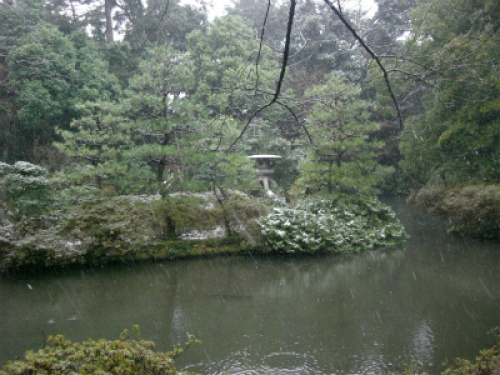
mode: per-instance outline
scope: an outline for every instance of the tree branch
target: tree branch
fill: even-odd
[[[257,115],[277,102],[279,98],[286,71],[286,69],[289,57],[291,40],[292,29],[295,12],[296,4],[296,0],[290,0],[290,7],[287,25],[287,29],[285,41],[285,45],[283,55],[283,60],[280,73],[277,84],[276,89],[270,102],[262,106],[255,111],[250,117],[246,123],[244,127],[236,139],[234,140],[226,151],[226,152],[230,152],[237,142],[242,138],[249,126],[253,120]],[[266,19],[267,17],[267,11],[266,13]]]
[[[392,89],[389,79],[388,74],[379,57],[375,53],[364,41],[346,19],[342,12],[329,0],[323,0],[337,16],[356,39],[360,44],[375,61],[383,73],[384,79],[391,98],[394,103],[395,107],[398,117],[400,129],[402,130],[403,126],[402,118],[398,102]]]
[[[281,68],[280,76],[277,85],[275,94],[273,98],[270,103],[270,106],[277,101],[280,94],[281,89],[285,74],[289,56],[291,40],[292,29],[295,12],[296,4],[296,0],[290,0],[290,8],[288,20],[287,24],[287,28],[283,58],[283,62]]]
[[[271,0],[268,0],[268,3],[265,16],[264,19],[261,30],[260,40],[258,53],[255,65],[256,65],[256,77],[255,90],[257,93],[257,91],[259,84],[260,79],[259,72],[259,66],[263,43],[264,45],[264,39],[267,21],[271,5]]]

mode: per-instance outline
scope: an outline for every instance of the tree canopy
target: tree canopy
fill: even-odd
[[[377,0],[378,11],[370,18],[360,9],[327,0],[234,1],[227,14],[209,21],[207,4],[187,5],[177,0],[153,0],[143,3],[131,0],[68,1],[5,0],[0,3],[0,84],[1,160],[10,163],[20,160],[41,164],[50,171],[58,170],[57,186],[92,186],[107,194],[144,193],[236,187],[251,180],[253,166],[246,157],[253,152],[284,152],[282,165],[288,176],[281,179],[287,190],[294,185],[299,190],[307,186],[314,191],[348,191],[352,193],[375,193],[386,182],[394,169],[400,181],[411,180],[416,187],[431,183],[454,184],[465,181],[498,182],[499,112],[499,4],[492,0],[401,1]]]

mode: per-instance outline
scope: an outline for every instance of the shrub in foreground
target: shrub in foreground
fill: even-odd
[[[297,203],[293,208],[277,207],[268,215],[256,220],[265,235],[266,246],[272,251],[290,253],[312,253],[320,251],[327,251],[333,253],[346,253],[369,249],[379,246],[391,246],[402,242],[406,237],[405,231],[391,208],[383,204],[375,198],[336,195],[324,197],[310,197]]]
[[[81,343],[69,341],[60,335],[48,337],[48,346],[38,351],[28,351],[22,360],[11,361],[0,370],[0,375],[15,374],[112,374],[153,374],[184,375],[189,373],[177,371],[174,366],[174,359],[184,352],[188,348],[198,342],[193,337],[188,341],[185,348],[175,347],[171,352],[155,352],[154,342],[137,339],[129,339],[125,330],[118,340],[111,341],[102,339],[97,341],[89,340]]]
[[[440,375],[496,375],[500,374],[500,327],[497,327],[489,333],[497,335],[497,343],[488,349],[481,350],[479,355],[472,361],[460,358],[456,358],[452,363],[445,363],[446,368]],[[407,367],[402,375],[429,375],[422,364],[417,362]]]
[[[480,355],[476,357],[475,362],[460,358],[455,359],[454,363],[448,366],[448,368],[441,374],[446,375],[496,375],[500,374],[500,329],[496,328],[493,333],[497,334],[497,343],[489,349],[481,350]]]

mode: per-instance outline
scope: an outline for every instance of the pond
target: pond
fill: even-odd
[[[255,257],[226,257],[65,272],[40,276],[4,277],[0,280],[0,364],[21,355],[26,349],[42,347],[46,335],[60,333],[73,340],[92,338],[117,338],[123,329],[139,324],[143,338],[154,340],[159,350],[167,350],[174,344],[186,341],[188,333],[194,335],[203,342],[192,348],[179,359],[177,367],[204,374],[220,374],[227,371],[233,374],[381,374],[401,369],[402,364],[417,360],[434,364],[430,371],[438,374],[442,361],[460,356],[473,359],[480,349],[493,345],[495,339],[485,333],[500,323],[500,245],[495,242],[484,242],[455,238],[446,233],[445,222],[406,207],[403,200],[390,201],[412,237],[402,247],[366,252],[359,255],[285,258]]]

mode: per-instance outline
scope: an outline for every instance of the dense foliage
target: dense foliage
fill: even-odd
[[[176,370],[175,365],[175,359],[200,341],[191,336],[182,348],[178,345],[168,352],[157,352],[154,342],[140,339],[139,326],[134,326],[135,338],[130,338],[127,330],[123,331],[118,340],[92,339],[82,342],[72,342],[61,335],[49,336],[45,347],[35,352],[31,350],[25,353],[24,358],[8,362],[0,371],[0,375],[47,374],[73,373],[96,374],[128,374],[132,373],[151,374],[187,375],[189,373]],[[473,361],[457,358],[451,363],[447,363],[442,375],[496,375],[500,368],[500,343],[497,338],[497,343],[490,348],[481,350],[479,356]],[[428,374],[420,363],[415,363],[405,368],[404,375],[419,374],[426,375]]]
[[[177,0],[0,0],[0,270],[170,258],[225,250],[227,243],[220,239],[212,243],[185,240],[183,236],[221,228],[237,250],[251,247],[279,253],[348,253],[401,243],[407,235],[390,208],[364,195],[375,195],[383,188],[390,193],[413,191],[413,202],[449,216],[456,232],[497,239],[499,231],[500,131],[500,2],[496,0],[376,0],[378,11],[371,16],[340,1],[296,1],[235,0],[227,14],[210,21],[204,0],[196,7]],[[177,353],[155,353],[153,343],[136,340],[70,342],[59,335],[50,339],[51,346],[7,366],[5,373],[45,373],[50,367],[60,372],[175,373],[172,360]],[[278,205],[268,214],[264,203],[233,195],[235,189],[249,193],[258,190],[255,163],[247,158],[254,153],[280,155],[274,166],[278,194],[288,197],[313,194],[292,206]],[[459,370],[448,370],[447,375],[462,373],[483,374],[498,372],[498,347],[494,348],[475,364],[459,360]]]
[[[362,197],[348,197],[340,195],[335,196],[311,197],[297,203],[293,208],[283,207],[277,207],[265,217],[256,220],[265,234],[265,241],[270,251],[282,253],[312,253],[319,252],[342,253],[349,253],[373,248],[377,246],[391,246],[402,242],[406,236],[403,226],[399,222],[391,209],[374,198]]]
[[[378,124],[370,121],[369,103],[360,99],[360,90],[340,76],[332,74],[324,84],[318,85],[306,93],[313,105],[305,121],[312,133],[314,147],[308,150],[307,156],[300,166],[301,176],[297,181],[298,188],[309,187],[310,191],[328,193],[337,192],[363,194],[373,194],[376,190],[376,186],[393,170],[389,167],[377,163],[376,152],[382,149],[384,143],[369,138],[369,134],[379,128]]]
[[[413,63],[405,67],[415,75],[425,75],[425,83],[429,85],[424,90],[421,99],[423,110],[410,118],[402,140],[401,149],[405,157],[403,168],[418,186],[428,183],[450,185],[462,182],[498,182],[500,178],[499,152],[500,138],[500,74],[498,62],[500,57],[500,42],[498,34],[500,8],[497,1],[446,0],[433,5],[432,12],[428,12],[428,1],[421,2],[411,13],[415,28],[411,39],[407,41],[406,46],[412,55]],[[405,85],[410,85],[406,79]]]
[[[123,330],[119,340],[89,340],[82,342],[72,342],[61,335],[49,336],[45,347],[36,352],[31,350],[25,353],[24,358],[9,362],[0,371],[0,375],[45,374],[75,373],[96,374],[106,373],[117,374],[128,374],[132,373],[181,375],[189,373],[177,371],[175,367],[175,359],[200,341],[190,337],[189,341],[182,347],[178,345],[168,352],[158,352],[155,348],[155,344],[151,341],[141,340],[138,326],[134,326],[135,339],[130,338],[127,330]],[[460,358],[456,358],[453,363],[447,365],[441,375],[496,375],[500,367],[500,343],[497,342],[493,347],[481,351],[479,356],[473,361]],[[417,374],[428,375],[419,363],[417,363],[406,368],[403,374]]]
[[[138,336],[134,339],[128,337],[126,329],[120,336],[120,340],[89,340],[82,342],[72,342],[61,335],[49,336],[45,347],[37,351],[28,351],[22,360],[11,361],[0,370],[1,375],[13,374],[60,374],[64,373],[77,374],[157,374],[180,375],[189,373],[175,370],[175,359],[187,349],[199,341],[192,338],[186,343],[184,348],[177,346],[170,352],[159,352],[155,350],[155,345],[152,341],[141,340]]]
[[[410,196],[408,201],[416,205],[438,213],[446,217],[452,225],[451,231],[461,235],[481,238],[498,239],[500,236],[500,186],[491,184],[478,185],[469,186],[458,186],[451,188],[447,188],[441,185],[437,186],[426,186]]]

